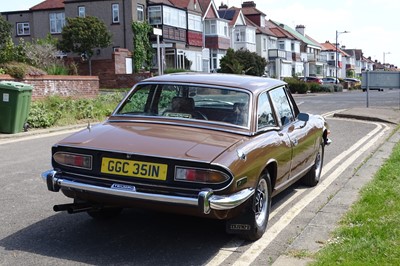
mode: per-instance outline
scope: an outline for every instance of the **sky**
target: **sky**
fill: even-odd
[[[283,23],[293,28],[297,25],[304,25],[306,34],[315,40],[321,43],[328,41],[332,43],[336,43],[336,31],[341,32],[347,31],[350,33],[343,33],[338,35],[338,41],[341,46],[343,45],[350,49],[362,49],[364,55],[378,61],[393,64],[400,68],[400,1],[390,0],[336,0],[332,1],[310,0],[305,1],[293,0],[254,0],[258,9],[267,15],[267,19],[269,19]],[[6,1],[2,0],[0,4],[0,12],[7,11],[26,10],[43,1],[39,0],[20,0]],[[242,0],[214,0],[218,8],[222,1],[230,7],[232,6],[241,7]]]

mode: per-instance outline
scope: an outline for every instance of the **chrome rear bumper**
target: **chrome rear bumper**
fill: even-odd
[[[250,188],[245,189],[230,195],[214,195],[213,190],[208,190],[200,191],[197,198],[180,196],[176,196],[160,194],[146,193],[130,190],[98,186],[72,181],[62,177],[62,175],[53,170],[49,170],[41,174],[43,180],[47,183],[48,190],[55,192],[58,192],[61,188],[75,190],[93,192],[108,195],[127,198],[145,200],[155,202],[160,202],[191,206],[196,206],[200,209],[202,213],[207,214],[212,210],[227,210],[232,209],[240,205],[250,198],[254,193],[254,189]]]

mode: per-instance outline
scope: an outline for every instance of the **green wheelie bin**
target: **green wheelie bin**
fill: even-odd
[[[0,133],[7,133],[11,134],[20,132],[27,128],[25,125],[28,118],[32,95],[32,91],[33,87],[30,85],[18,82],[6,81],[0,81]]]

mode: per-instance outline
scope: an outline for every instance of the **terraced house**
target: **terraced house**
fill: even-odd
[[[66,22],[66,17],[76,17],[95,16],[101,19],[112,33],[113,39],[111,46],[103,49],[96,49],[93,60],[108,63],[115,59],[115,53],[121,51],[127,51],[124,56],[129,58],[133,49],[133,34],[131,26],[133,21],[148,21],[150,25],[161,30],[162,34],[159,38],[160,44],[161,62],[160,66],[163,70],[168,68],[187,69],[193,71],[211,72],[219,70],[219,61],[225,55],[228,48],[239,49],[246,49],[266,58],[268,64],[265,70],[266,76],[280,78],[292,76],[334,76],[338,71],[338,77],[345,77],[350,67],[357,74],[361,74],[361,69],[371,69],[373,62],[364,57],[361,50],[348,49],[335,52],[339,47],[334,44],[330,46],[318,42],[306,34],[304,25],[299,25],[294,29],[280,22],[269,20],[264,12],[257,9],[255,1],[244,1],[240,7],[216,6],[214,0],[107,0],[47,0],[32,7],[28,10],[3,12],[1,15],[14,26],[13,38],[16,43],[21,39],[28,41],[39,38],[45,38],[47,34],[60,39],[62,29]],[[156,52],[156,40],[155,35],[151,40]],[[153,70],[157,70],[158,65],[155,58]],[[68,58],[80,55],[67,54]],[[340,60],[336,60],[336,55],[340,56]]]

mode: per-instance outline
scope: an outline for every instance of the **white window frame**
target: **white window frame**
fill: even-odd
[[[161,6],[149,6],[148,9],[148,16],[149,24],[151,25],[155,25],[162,24],[162,17]]]
[[[30,26],[29,22],[19,22],[21,23],[17,23],[17,36],[25,36],[30,35]]]
[[[175,27],[187,29],[187,19],[186,17],[187,15],[186,11],[174,8],[168,6],[164,6],[163,9],[163,23],[170,26]]]
[[[112,23],[117,24],[115,23],[120,23],[119,5],[120,4],[112,4]]]
[[[267,51],[267,39],[265,36],[262,40],[262,48],[264,52]]]
[[[62,29],[65,25],[65,13],[63,12],[58,12],[54,13],[50,13],[49,15],[50,25],[50,33],[53,34],[58,34],[62,32]]]
[[[137,21],[144,21],[145,18],[144,13],[144,6],[140,4],[137,4]]]
[[[278,41],[278,49],[282,50],[286,50],[286,48],[285,41]]]
[[[235,30],[235,41],[238,42],[246,42],[246,30],[243,28],[238,28],[236,29]]]
[[[203,28],[203,26],[201,16],[196,15],[192,14],[188,14],[188,29],[190,30],[199,31],[201,32]]]
[[[85,6],[78,6],[78,17],[82,17],[82,18],[86,17],[86,10]]]

